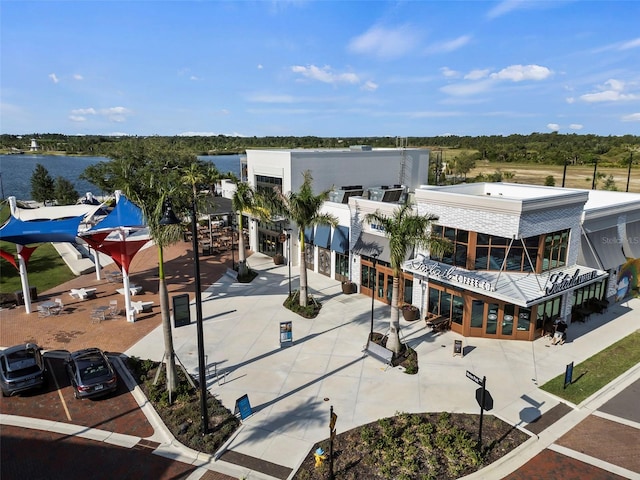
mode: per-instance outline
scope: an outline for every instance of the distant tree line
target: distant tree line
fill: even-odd
[[[70,136],[59,134],[34,134],[19,135],[0,135],[0,149],[7,151],[14,149],[28,151],[31,138],[36,139],[42,153],[53,152],[111,157],[117,152],[121,152],[124,145],[142,145],[147,148],[185,152],[194,155],[204,155],[237,154],[253,148],[336,148],[354,145],[370,145],[374,147],[395,147],[401,145],[417,148],[424,147],[436,152],[441,149],[446,151],[457,150],[454,155],[463,153],[468,156],[468,161],[481,160],[504,163],[534,163],[562,165],[566,162],[573,165],[587,165],[596,162],[603,166],[628,166],[633,151],[636,163],[640,157],[640,136],[629,135],[619,136],[606,136],[550,133],[533,133],[528,135],[490,136],[473,137],[469,136],[407,137],[322,137],[310,136],[244,137],[220,135],[216,136],[125,136],[121,137],[96,135]]]

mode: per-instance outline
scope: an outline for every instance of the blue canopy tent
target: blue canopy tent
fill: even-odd
[[[9,219],[0,229],[0,239],[17,245],[18,265],[22,285],[25,308],[26,313],[31,313],[31,301],[26,266],[30,255],[34,248],[25,248],[25,246],[34,243],[63,242],[76,243],[79,226],[85,215],[64,219],[23,221],[11,215]]]

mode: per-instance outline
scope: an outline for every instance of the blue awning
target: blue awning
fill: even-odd
[[[337,226],[334,231],[331,243],[331,250],[344,254],[349,252],[349,227],[343,226]]]
[[[330,245],[331,229],[330,225],[318,225],[316,228],[315,235],[314,244],[322,248],[328,249]]]
[[[314,232],[313,227],[306,227],[304,233],[304,239],[306,244],[313,244],[314,242]]]

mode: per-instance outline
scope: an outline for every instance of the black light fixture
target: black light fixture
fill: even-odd
[[[170,201],[164,201],[163,216],[158,224],[163,226],[180,224],[181,222],[177,217],[174,212]]]
[[[375,253],[371,255],[373,262],[373,267],[372,269],[373,275],[370,275],[370,279],[373,278],[370,281],[371,293],[371,313],[370,330],[369,341],[371,341],[373,336],[374,312],[374,299],[376,280],[376,262],[379,254]]]
[[[207,408],[207,394],[205,368],[203,325],[200,272],[199,261],[199,251],[196,212],[196,203],[194,198],[191,205],[191,213],[192,245],[194,256],[195,298],[196,316],[199,381],[202,434],[205,435],[209,433],[209,428]],[[171,202],[166,200],[164,207],[164,213],[159,225],[172,225],[181,223],[174,213]]]

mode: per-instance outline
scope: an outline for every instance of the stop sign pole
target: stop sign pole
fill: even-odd
[[[481,387],[482,388],[481,399],[481,404],[480,406],[481,408],[479,426],[478,443],[478,447],[480,451],[482,448],[482,437],[483,415],[485,403],[486,387],[486,376],[483,376]]]
[[[466,376],[470,379],[475,383],[481,386],[481,394],[478,400],[481,409],[480,414],[479,428],[478,439],[478,449],[481,450],[482,446],[482,437],[483,415],[485,407],[486,395],[486,376],[483,376],[481,379],[470,371],[466,371]]]

